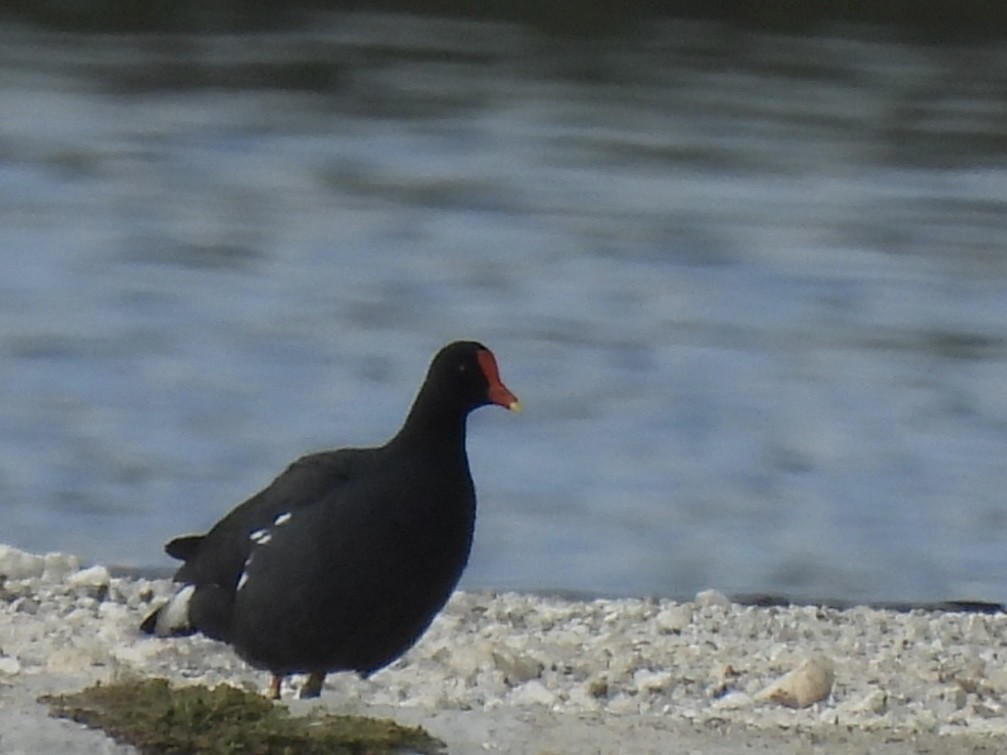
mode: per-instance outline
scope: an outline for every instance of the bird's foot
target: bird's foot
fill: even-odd
[[[283,676],[273,675],[265,693],[267,698],[271,700],[279,700],[281,697],[281,688]]]
[[[326,676],[326,672],[310,672],[301,689],[299,697],[303,699],[316,698],[320,696],[323,684]]]

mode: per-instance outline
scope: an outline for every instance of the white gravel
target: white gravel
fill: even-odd
[[[420,723],[449,743],[449,752],[581,753],[792,752],[997,752],[1007,749],[1007,672],[1002,661],[1007,631],[1007,615],[808,607],[762,608],[739,606],[716,592],[704,592],[688,603],[631,599],[572,601],[517,594],[457,594],[420,643],[401,660],[365,681],[348,674],[331,675],[320,702],[338,710],[393,716],[404,723]],[[38,556],[0,545],[0,752],[130,752],[72,723],[49,719],[36,697],[47,692],[66,691],[125,675],[160,675],[181,683],[228,683],[261,690],[267,675],[246,666],[224,645],[201,638],[152,639],[136,628],[151,607],[171,594],[169,581],[112,577],[103,566],[81,569],[76,557],[57,554]],[[810,659],[835,675],[830,695],[801,709],[768,700],[766,688]],[[294,711],[320,704],[290,699]],[[294,697],[296,679],[284,696]]]

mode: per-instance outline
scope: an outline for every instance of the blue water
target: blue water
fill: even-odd
[[[1007,99],[1007,50],[916,47],[854,29],[814,39],[725,33],[713,26],[662,24],[636,38],[580,43],[543,38],[517,28],[362,15],[321,17],[301,33],[184,38],[81,37],[5,29],[0,55],[0,540],[36,551],[64,550],[101,563],[169,567],[160,547],[172,535],[205,528],[306,451],[381,442],[397,430],[434,350],[452,338],[479,338],[496,352],[504,380],[527,407],[520,417],[488,407],[471,417],[469,449],[480,498],[477,542],[465,586],[687,596],[702,588],[856,600],[1007,599]],[[292,83],[285,71],[306,59],[323,72]]]

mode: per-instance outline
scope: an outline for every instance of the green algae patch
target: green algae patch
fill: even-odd
[[[75,693],[42,697],[39,701],[49,705],[51,715],[72,720],[103,731],[119,742],[132,745],[145,755],[181,755],[186,752],[213,755],[363,755],[382,755],[407,751],[432,755],[442,754],[444,745],[419,727],[405,727],[388,720],[346,715],[291,716],[287,708],[258,695],[222,685],[212,689],[202,686],[171,687],[165,679],[145,679],[95,685]]]

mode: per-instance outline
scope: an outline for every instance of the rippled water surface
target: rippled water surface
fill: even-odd
[[[465,582],[469,587],[542,588],[684,596],[703,588],[866,600],[1007,597],[1007,49],[917,47],[866,31],[794,39],[667,22],[632,37],[585,42],[546,38],[517,27],[371,16],[332,16],[296,33],[190,37],[73,36],[5,28],[0,39],[0,539],[31,550],[73,550],[88,560],[167,568],[160,546],[171,535],[203,528],[309,449],[381,442],[397,428],[435,348],[456,337],[479,338],[496,351],[504,379],[527,406],[521,417],[486,408],[470,419],[470,455],[481,498],[477,545]]]

